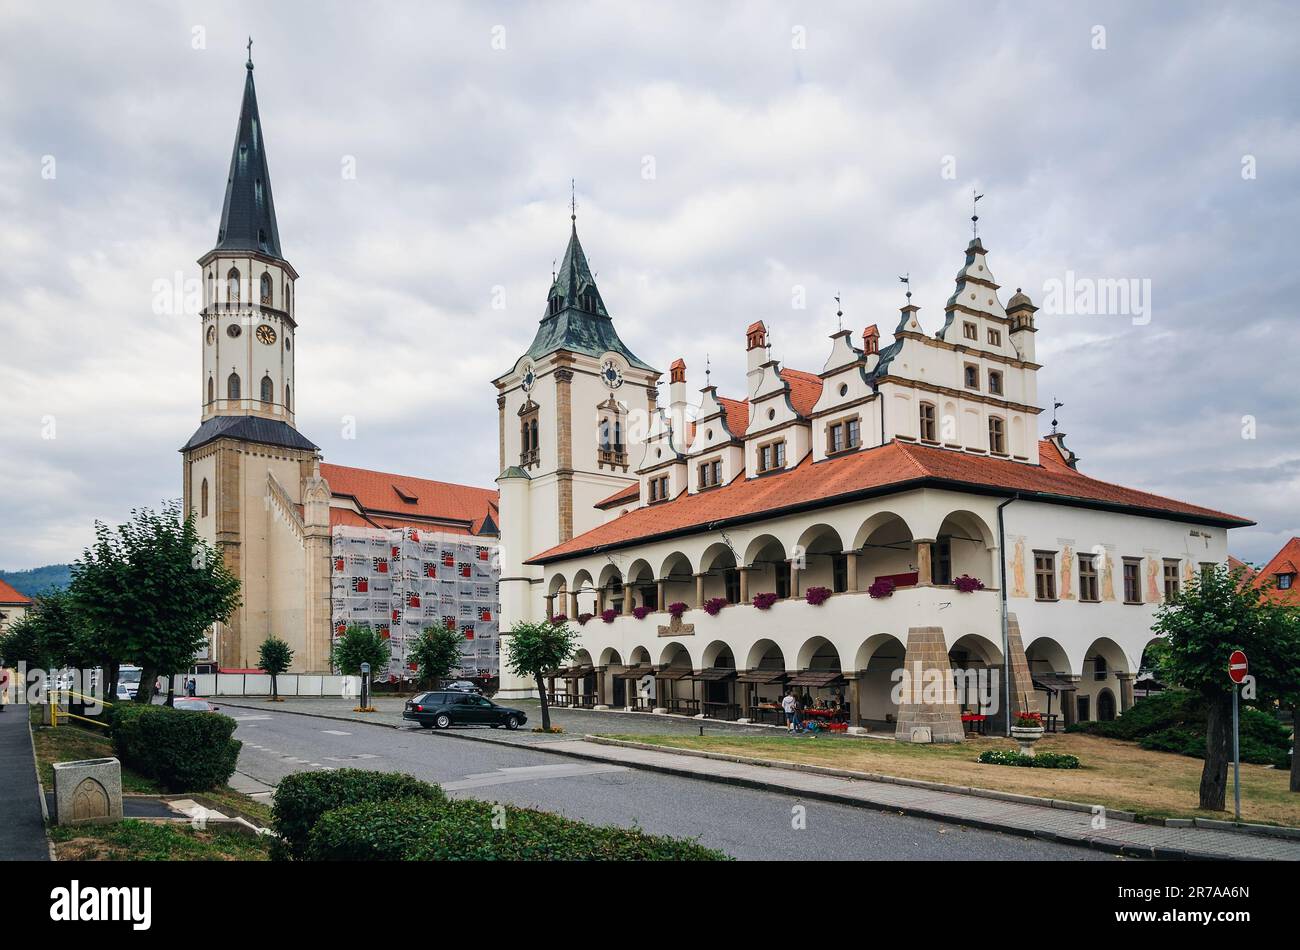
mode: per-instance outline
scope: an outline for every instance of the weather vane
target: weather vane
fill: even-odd
[[[576,226],[576,179],[571,179],[571,220]]]
[[[706,352],[706,389],[710,382],[711,368],[710,357]]]
[[[906,287],[906,297],[909,304],[912,294],[910,288],[910,271],[909,273],[899,277],[900,282],[904,283]]]
[[[838,329],[842,331],[843,329],[843,315],[841,298],[839,294],[834,295],[837,306],[837,313]]]
[[[976,193],[976,189],[972,188],[973,199],[972,204],[973,211],[972,218],[972,227],[973,239],[977,239],[978,235],[978,222],[977,203],[984,195]]]
[[[1052,425],[1052,433],[1053,435],[1057,434],[1058,422],[1056,410],[1063,407],[1064,403],[1057,401],[1055,396],[1053,396],[1053,417],[1051,421]]]

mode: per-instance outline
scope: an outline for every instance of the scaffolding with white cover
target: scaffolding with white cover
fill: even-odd
[[[460,676],[499,675],[499,563],[496,540],[464,535],[431,532],[412,527],[393,529],[335,526],[332,530],[331,562],[332,624],[335,640],[351,625],[365,625],[377,631],[390,644],[391,658],[387,672],[374,671],[376,681],[400,682],[415,679],[417,669],[408,656],[423,629],[441,624],[462,634]]]

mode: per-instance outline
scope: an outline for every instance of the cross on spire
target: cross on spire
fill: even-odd
[[[253,43],[251,35],[248,37],[247,48],[248,54],[246,66],[250,71],[253,67],[253,63],[251,57],[251,50]]]

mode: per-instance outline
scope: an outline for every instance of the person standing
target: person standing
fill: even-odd
[[[797,731],[798,725],[798,702],[794,694],[793,690],[788,690],[782,700],[782,707],[784,711],[787,725],[787,731],[793,734]]]

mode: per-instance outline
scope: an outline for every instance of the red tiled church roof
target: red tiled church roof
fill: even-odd
[[[12,606],[19,605],[28,606],[33,603],[32,599],[18,591],[2,578],[0,578],[0,604]]]
[[[346,509],[331,508],[331,525],[392,528],[437,521],[439,530],[479,534],[486,522],[499,525],[498,492],[494,489],[486,489],[325,463],[321,463],[320,470],[334,495],[351,498],[362,511],[361,515]]]
[[[1057,461],[1034,465],[896,441],[814,464],[809,457],[788,472],[755,479],[737,478],[727,485],[633,511],[532,557],[529,563],[540,563],[611,546],[624,546],[664,536],[698,531],[715,522],[754,520],[793,510],[843,503],[862,497],[936,484],[1004,495],[1017,492],[1058,503],[1127,510],[1225,526],[1241,526],[1253,523],[1235,516],[1089,478]]]

